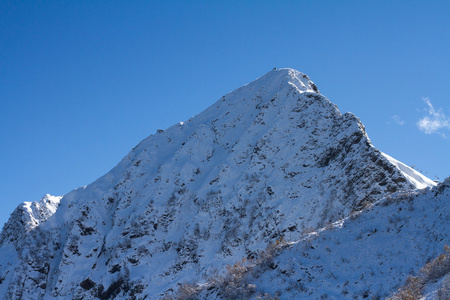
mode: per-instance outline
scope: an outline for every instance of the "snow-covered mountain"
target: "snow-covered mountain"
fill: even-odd
[[[0,297],[7,299],[69,299],[126,297],[132,299],[154,299],[177,290],[179,284],[204,277],[213,269],[220,269],[245,257],[254,259],[270,244],[282,237],[288,241],[297,241],[308,229],[321,227],[343,219],[352,213],[395,192],[435,186],[434,182],[373,147],[360,120],[350,113],[341,114],[335,105],[322,95],[308,76],[292,69],[281,69],[272,71],[258,79],[226,95],[199,115],[146,138],[138,145],[111,171],[88,186],[79,188],[61,197],[46,196],[38,203],[24,203],[14,211],[0,235]]]

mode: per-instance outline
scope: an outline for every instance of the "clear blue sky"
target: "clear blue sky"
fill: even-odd
[[[323,93],[344,112],[351,111],[362,120],[373,143],[376,147],[403,162],[415,166],[431,178],[450,176],[450,1],[114,1],[0,1],[0,228],[20,202],[38,200],[45,194],[62,195],[77,187],[88,184],[108,171],[140,141],[160,128],[164,128],[197,114],[228,92],[259,77],[275,67],[291,67],[309,75]]]

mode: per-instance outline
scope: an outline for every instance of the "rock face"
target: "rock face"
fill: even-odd
[[[403,165],[401,169],[378,150],[372,146],[359,119],[349,113],[341,114],[335,105],[319,93],[317,86],[305,75],[290,68],[272,71],[253,82],[229,93],[199,115],[146,138],[137,146],[111,171],[90,185],[74,190],[60,199],[47,196],[38,203],[21,205],[13,214],[1,233],[0,242],[0,297],[5,299],[90,298],[158,298],[167,291],[178,289],[176,284],[204,276],[213,268],[219,269],[244,257],[254,257],[270,243],[282,236],[287,240],[296,240],[305,229],[319,227],[347,216],[352,211],[397,191],[433,185],[432,181]]]

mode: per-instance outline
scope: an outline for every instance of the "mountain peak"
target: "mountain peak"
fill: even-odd
[[[303,73],[291,68],[282,68],[278,69],[274,69],[266,74],[272,82],[276,82],[278,77],[282,82],[290,84],[294,86],[301,92],[311,92],[320,93],[316,85],[310,80],[309,76]]]
[[[316,85],[310,79],[307,75],[296,70],[291,68],[283,68],[279,69],[275,68],[269,72],[248,84],[243,87],[258,88],[264,88],[268,92],[278,92],[288,87],[292,87],[296,89],[299,93],[307,92],[320,93]]]

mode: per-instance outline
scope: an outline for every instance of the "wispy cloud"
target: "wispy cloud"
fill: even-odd
[[[417,124],[420,130],[424,131],[427,134],[437,133],[446,138],[445,134],[441,131],[442,129],[446,130],[450,130],[450,118],[445,115],[441,108],[436,110],[431,103],[430,98],[424,98],[422,99],[427,106],[428,115],[419,120]]]
[[[402,118],[397,115],[393,115],[391,118],[395,123],[401,126],[403,126],[405,123],[405,121],[401,119]]]

